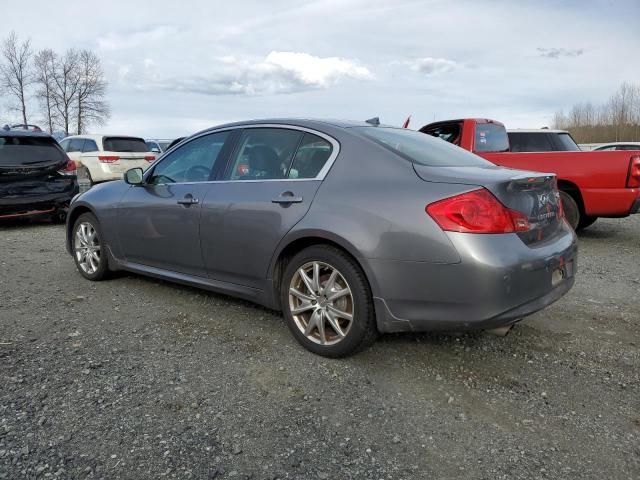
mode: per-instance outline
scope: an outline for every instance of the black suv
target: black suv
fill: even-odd
[[[68,158],[66,154],[54,139],[46,133],[23,130],[9,130],[0,128],[0,219],[5,218],[44,215],[49,215],[53,219],[59,221],[64,220],[69,202],[78,192],[75,163]]]

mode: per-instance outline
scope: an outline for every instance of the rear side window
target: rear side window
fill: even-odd
[[[140,153],[149,151],[146,143],[142,138],[128,137],[105,137],[103,140],[103,151],[122,152],[136,152]]]
[[[548,133],[526,132],[509,132],[509,138],[512,152],[546,152],[555,150]]]
[[[558,133],[555,138],[557,143],[559,144],[560,150],[565,151],[580,151],[580,149],[571,136],[567,133]]]
[[[359,132],[395,153],[415,163],[428,166],[492,166],[493,164],[461,148],[424,133],[406,129],[382,127],[353,127]]]
[[[288,178],[315,178],[324,166],[331,155],[333,148],[330,142],[314,134],[305,133],[289,170]]]
[[[39,137],[5,136],[0,137],[0,165],[5,166],[23,166],[49,163],[59,163],[67,160],[65,154],[53,138]]]
[[[504,126],[493,123],[477,123],[476,126],[475,142],[474,151],[479,152],[503,152],[509,150],[509,138],[505,129]]]
[[[439,138],[455,145],[459,145],[461,137],[461,133],[462,127],[460,123],[449,123],[447,124],[438,125],[425,130],[421,130],[422,132],[435,137]]]
[[[260,180],[283,179],[287,177],[295,152],[303,134],[301,131],[279,128],[249,128],[244,131],[239,142],[239,146],[234,156],[230,169],[225,178],[229,180]]]

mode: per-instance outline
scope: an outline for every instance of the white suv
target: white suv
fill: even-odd
[[[71,160],[75,162],[78,169],[79,175],[86,175],[90,183],[94,183],[122,178],[124,172],[131,168],[138,167],[145,169],[156,159],[157,154],[150,151],[144,139],[136,137],[107,135],[77,135],[67,137],[59,143]]]

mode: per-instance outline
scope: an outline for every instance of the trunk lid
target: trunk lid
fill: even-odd
[[[419,177],[428,182],[461,184],[465,185],[483,187],[491,192],[502,204],[511,209],[521,212],[527,216],[530,226],[530,231],[516,233],[526,245],[532,245],[542,242],[552,237],[561,230],[563,220],[559,218],[561,210],[555,175],[510,169],[494,166],[440,167],[433,167],[414,164],[414,169]]]

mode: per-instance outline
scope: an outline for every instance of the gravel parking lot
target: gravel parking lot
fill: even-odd
[[[0,478],[70,478],[407,479],[436,478],[500,479],[640,479],[640,217],[599,221],[580,236],[580,269],[576,286],[564,299],[522,323],[505,339],[482,333],[458,335],[385,335],[368,351],[346,360],[328,360],[310,354],[296,343],[278,314],[232,298],[126,274],[98,284],[82,279],[64,248],[64,227],[43,223],[0,223]]]

